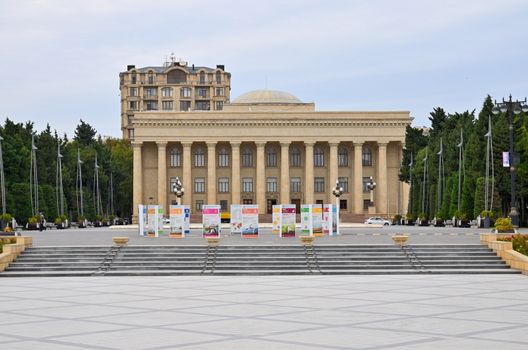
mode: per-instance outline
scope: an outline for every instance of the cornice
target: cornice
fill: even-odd
[[[377,128],[384,127],[388,127],[401,128],[411,124],[411,120],[178,120],[156,119],[134,119],[132,124],[136,128],[140,127],[147,128],[209,128],[241,128],[264,127],[286,128],[291,127],[328,128],[361,127]]]

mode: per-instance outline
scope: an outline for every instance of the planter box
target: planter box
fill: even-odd
[[[442,219],[436,219],[433,221],[433,225],[436,227],[445,227],[444,220]]]
[[[407,220],[406,223],[407,226],[415,226],[415,221],[409,220]]]
[[[428,220],[420,220],[419,222],[419,226],[429,226],[429,224]]]

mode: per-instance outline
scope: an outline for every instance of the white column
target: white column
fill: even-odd
[[[217,182],[216,175],[216,142],[207,142],[208,153],[207,164],[208,171],[207,178],[207,202],[212,205],[216,203],[216,180]]]
[[[266,210],[265,193],[266,193],[265,174],[265,142],[257,142],[256,145],[257,150],[256,157],[256,201],[259,208],[259,214],[265,214]]]
[[[387,143],[378,143],[378,176],[377,187],[376,189],[378,193],[377,198],[376,208],[378,213],[383,215],[387,215],[387,156],[386,158],[387,150]]]
[[[354,142],[354,204],[354,214],[363,214],[363,181],[362,158],[362,151],[363,143],[359,142]]]
[[[232,151],[232,158],[231,163],[232,167],[231,182],[232,204],[240,204],[240,191],[241,187],[240,176],[240,148],[241,142],[237,141],[232,141],[234,142],[230,142]]]
[[[182,142],[183,149],[182,172],[182,184],[185,191],[184,195],[182,199],[183,204],[190,206],[192,213],[194,210],[192,204],[192,195],[193,191],[192,180],[192,170],[191,152],[192,142]]]
[[[133,223],[137,223],[138,213],[138,205],[142,203],[143,199],[142,182],[142,142],[132,142],[133,150],[133,198],[132,219]]]
[[[158,191],[157,189],[158,195],[158,204],[162,205],[165,216],[168,212],[167,207],[167,191],[168,187],[167,178],[167,173],[166,150],[167,142],[156,142],[158,149]]]
[[[280,204],[289,204],[290,200],[290,190],[289,159],[289,150],[290,142],[281,142],[281,164],[280,195]]]

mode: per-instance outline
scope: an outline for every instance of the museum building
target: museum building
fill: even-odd
[[[408,187],[398,179],[406,128],[412,121],[409,111],[316,111],[314,103],[305,103],[290,93],[271,90],[259,90],[248,92],[230,101],[230,75],[221,64],[213,68],[189,66],[186,62],[168,62],[160,67],[137,68],[129,65],[126,72],[120,73],[121,109],[121,126],[124,138],[130,139],[133,147],[133,204],[162,204],[166,213],[169,204],[176,204],[177,198],[172,191],[177,177],[181,179],[185,192],[181,202],[190,206],[192,214],[199,214],[204,204],[218,204],[227,212],[232,204],[258,204],[260,214],[269,214],[273,204],[337,203],[331,191],[337,180],[344,191],[339,200],[340,211],[345,221],[357,221],[368,215],[390,216],[406,211]],[[370,193],[367,184],[371,176],[378,186]]]

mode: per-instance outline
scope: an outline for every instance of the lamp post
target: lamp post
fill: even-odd
[[[516,167],[519,162],[519,156],[514,151],[514,137],[513,114],[517,115],[523,112],[527,113],[528,111],[527,99],[526,98],[522,101],[517,100],[513,102],[511,93],[508,100],[502,99],[502,102],[495,101],[495,105],[492,110],[493,115],[497,115],[502,112],[507,114],[509,126],[509,156],[510,178],[511,196],[510,211],[509,216],[513,225],[513,226],[519,227],[519,213],[516,207]]]
[[[177,198],[177,204],[180,205],[181,205],[181,198],[184,194],[184,190],[183,185],[179,177],[176,177],[175,182],[172,183],[172,192],[175,193],[175,194]]]
[[[339,223],[340,206],[339,197],[343,194],[344,190],[343,187],[340,186],[339,181],[340,180],[336,180],[336,185],[332,189],[332,193],[336,198],[336,234],[338,235],[340,234]]]
[[[375,181],[374,183],[373,176],[369,177],[369,182],[367,182],[367,189],[369,190],[370,194],[370,206],[374,205],[374,189],[375,189],[377,185]]]

